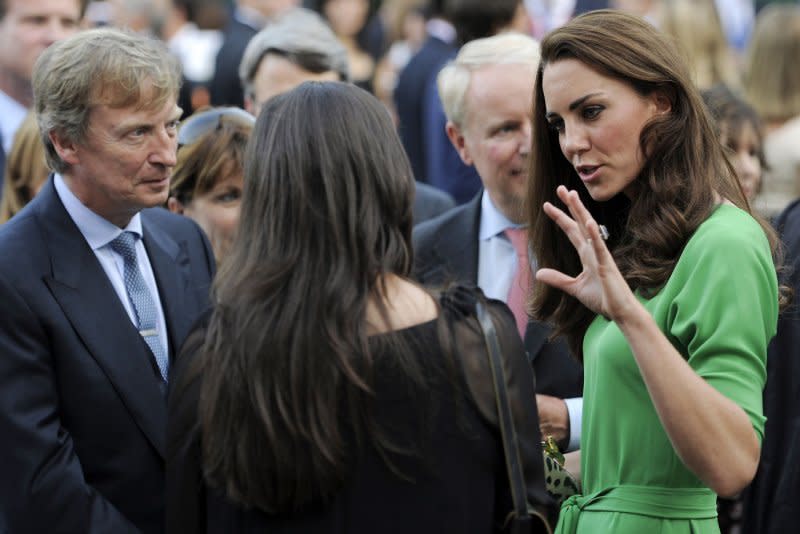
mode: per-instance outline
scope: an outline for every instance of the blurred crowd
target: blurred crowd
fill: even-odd
[[[55,124],[36,110],[46,105],[33,76],[37,60],[53,44],[92,28],[114,28],[164,44],[179,68],[173,152],[158,161],[172,176],[159,209],[193,220],[204,233],[191,259],[211,255],[203,269],[206,286],[218,267],[226,283],[216,295],[238,295],[234,271],[240,267],[254,277],[263,274],[243,248],[234,245],[249,213],[242,211],[249,173],[301,174],[288,157],[267,169],[257,168],[253,135],[267,148],[320,158],[307,172],[325,174],[319,167],[335,167],[330,151],[346,152],[347,131],[362,144],[342,165],[352,165],[354,175],[405,172],[396,159],[408,158],[412,194],[409,215],[390,203],[388,193],[405,194],[381,182],[365,186],[413,243],[415,257],[394,259],[416,283],[439,286],[453,281],[480,288],[487,297],[507,302],[536,378],[535,404],[542,436],[553,436],[564,451],[580,450],[585,372],[565,341],[550,338],[551,326],[529,319],[528,285],[516,293],[522,273],[530,278],[537,261],[527,255],[527,238],[516,244],[513,230],[526,228],[530,220],[526,209],[534,134],[531,110],[539,66],[539,40],[581,14],[606,8],[643,18],[676,45],[701,96],[718,141],[749,208],[769,222],[783,241],[780,282],[799,291],[800,233],[793,222],[800,191],[800,2],[736,0],[179,0],[0,0],[0,224],[7,224],[42,192],[64,199],[62,174],[83,172],[89,164],[69,158],[71,143],[50,132]],[[795,306],[783,312],[769,355],[763,408],[767,418],[759,470],[751,487],[719,500],[719,527],[723,533],[777,532],[799,521],[797,456],[800,452],[800,411],[796,406],[800,369],[800,329]],[[348,87],[325,108],[306,84],[303,100],[294,89],[306,82],[338,82]],[[317,151],[293,152],[278,139],[303,140],[312,135],[339,135]],[[309,210],[322,209],[300,185],[284,189],[287,204],[304,201]],[[138,93],[119,103],[103,97],[101,87],[94,103],[110,114],[143,98]],[[403,151],[370,155],[369,136],[390,146],[397,135]],[[357,211],[333,211],[319,216],[372,217],[359,203]],[[303,101],[310,111],[340,122],[326,127],[303,113]],[[348,196],[329,202],[356,202],[359,181],[347,182]],[[167,353],[176,354],[182,342],[161,336]],[[381,125],[367,131],[346,121],[374,120]],[[163,284],[153,259],[155,273],[145,277],[146,284]],[[129,280],[125,273],[114,287],[123,297]],[[291,112],[305,130],[280,122]],[[143,321],[133,295],[127,313]],[[126,164],[126,153],[105,152],[94,150]],[[342,359],[342,377],[359,376]],[[112,202],[99,193],[91,198],[105,207]],[[37,350],[50,350],[58,340],[53,336]],[[188,334],[191,321],[169,329]],[[283,127],[260,126],[264,115]],[[199,299],[189,315],[195,318],[204,307]],[[313,221],[299,221],[310,234],[315,234]],[[202,324],[213,334],[220,318]],[[289,239],[280,253],[295,254]],[[393,236],[374,237],[377,248]],[[48,310],[40,321],[47,326],[53,321]],[[70,279],[51,282],[69,289]],[[512,36],[502,41],[481,41],[497,36]],[[170,309],[158,320],[171,322]],[[350,95],[352,85],[365,91]]]

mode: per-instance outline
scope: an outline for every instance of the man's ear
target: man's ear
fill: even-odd
[[[446,125],[446,132],[449,139],[459,155],[464,164],[469,166],[473,165],[473,161],[469,153],[461,128],[451,121],[448,121]]]
[[[66,136],[54,130],[51,130],[48,135],[51,142],[60,158],[66,163],[72,166],[80,163],[77,143],[70,139]]]
[[[251,114],[255,116],[255,105],[254,101],[249,92],[246,92],[244,96],[244,110]]]
[[[184,214],[184,207],[181,201],[179,201],[175,196],[169,196],[167,203],[167,209],[171,212],[177,214]]]

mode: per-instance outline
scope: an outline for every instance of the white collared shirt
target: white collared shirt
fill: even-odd
[[[85,206],[72,192],[59,174],[55,174],[54,183],[56,191],[66,210],[91,248],[101,265],[133,324],[138,328],[135,312],[128,297],[124,282],[124,258],[110,248],[110,242],[124,231],[131,231],[141,238],[136,240],[136,252],[138,265],[148,289],[153,297],[157,312],[157,325],[159,341],[169,356],[166,323],[154,274],[142,238],[141,217],[139,213],[134,216],[124,230],[100,216]]]
[[[2,134],[3,146],[3,150],[7,156],[10,152],[15,135],[29,110],[2,91],[0,91],[0,133]]]
[[[517,270],[517,259],[515,250],[504,232],[506,228],[524,226],[512,222],[494,206],[487,191],[483,190],[481,201],[481,213],[478,238],[479,242],[478,269],[478,285],[488,297],[506,302],[513,278]],[[534,265],[531,270],[536,270]]]
[[[503,231],[509,227],[520,227],[524,226],[512,222],[495,207],[490,198],[488,192],[484,189],[481,200],[481,213],[479,231],[478,285],[488,297],[506,302],[510,287],[517,270],[517,260],[516,253],[510,241]],[[565,399],[570,423],[570,435],[568,451],[577,450],[580,446],[582,415],[582,397]],[[535,259],[529,250],[532,274],[537,270]]]

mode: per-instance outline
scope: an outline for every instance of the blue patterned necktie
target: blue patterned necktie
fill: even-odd
[[[157,311],[155,303],[148,289],[138,266],[135,244],[138,236],[130,231],[124,231],[110,243],[111,248],[124,259],[124,283],[127,294],[137,320],[137,328],[151,350],[154,356],[162,377],[166,383],[168,371],[168,357],[160,341],[157,326]]]

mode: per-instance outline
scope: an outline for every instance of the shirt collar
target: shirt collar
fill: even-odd
[[[426,29],[428,34],[448,44],[452,44],[456,42],[457,34],[455,27],[452,24],[445,20],[440,18],[432,18],[426,24]]]
[[[252,8],[245,6],[237,6],[234,11],[234,18],[238,21],[248,26],[257,31],[262,29],[266,26],[268,19],[258,11]]]
[[[9,154],[13,141],[14,135],[25,118],[28,111],[24,106],[2,91],[0,91],[0,117],[3,117],[0,121],[0,131],[2,135],[3,144],[3,148],[6,154]]]
[[[68,187],[59,173],[54,175],[54,185],[57,193],[68,213],[92,249],[96,250],[107,245],[124,231],[129,231],[141,238],[142,234],[141,218],[139,213],[135,214],[124,230],[94,212],[83,204]]]
[[[510,227],[518,228],[526,226],[523,224],[516,224],[511,221],[495,207],[491,200],[487,190],[484,189],[482,194],[481,203],[481,212],[479,234],[479,240],[487,240],[498,235],[502,234],[504,230]]]

